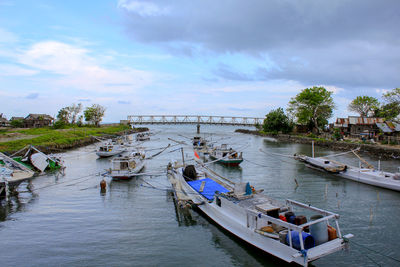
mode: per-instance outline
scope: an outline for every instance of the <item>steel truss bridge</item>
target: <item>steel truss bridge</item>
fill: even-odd
[[[214,125],[232,125],[249,126],[262,125],[264,118],[248,117],[217,116],[189,115],[128,115],[127,119],[130,125],[147,124],[195,124],[199,125],[203,124]]]

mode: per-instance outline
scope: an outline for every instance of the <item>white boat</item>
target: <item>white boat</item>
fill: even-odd
[[[129,179],[138,175],[142,171],[145,166],[145,155],[143,151],[137,151],[133,152],[128,155],[123,156],[121,155],[112,159],[112,166],[110,170],[110,176],[115,179]]]
[[[191,203],[218,225],[240,239],[263,251],[279,258],[289,263],[295,263],[305,266],[317,259],[343,249],[347,246],[347,240],[352,237],[351,233],[343,237],[338,224],[339,215],[334,213],[292,200],[286,200],[286,204],[282,204],[262,194],[262,190],[255,190],[248,184],[233,184],[204,166],[196,167],[192,165],[186,166],[175,164],[168,165],[168,177],[173,187],[175,196],[180,203]],[[283,220],[283,214],[291,216],[296,209],[304,210],[308,214],[313,213],[318,215],[315,220],[308,222],[302,222],[298,225]],[[304,232],[308,227],[311,234]]]
[[[0,196],[6,196],[9,190],[13,190],[18,187],[19,184],[33,177],[35,173],[24,165],[22,163],[18,162],[11,158],[0,152]]]
[[[199,136],[195,136],[194,138],[193,136],[192,143],[193,145],[193,149],[200,150],[207,148],[207,140]]]
[[[145,132],[143,133],[138,133],[136,136],[136,141],[141,141],[139,142],[146,141],[150,140],[150,133]]]
[[[215,160],[217,160],[217,162],[227,166],[238,166],[243,160],[242,153],[239,154],[239,153],[231,148],[228,148],[227,144],[221,144],[223,145],[214,148],[210,151],[209,155],[210,159]]]
[[[376,170],[372,165],[368,163],[355,153],[355,151],[350,151],[353,153],[360,159],[360,167],[351,166],[343,163],[338,162],[326,157],[317,157],[315,158],[301,155],[299,156],[295,156],[295,159],[299,160],[305,163],[309,167],[318,169],[326,171],[334,174],[337,176],[348,179],[358,182],[397,191],[400,191],[400,173],[392,173],[379,170]],[[364,164],[367,167],[363,167]],[[362,165],[361,160],[363,163]]]
[[[125,152],[127,149],[125,147],[118,144],[116,144],[110,141],[106,141],[98,147],[96,151],[96,155],[103,158],[104,157],[109,157]]]

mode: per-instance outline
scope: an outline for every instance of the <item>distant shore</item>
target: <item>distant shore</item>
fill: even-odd
[[[259,136],[270,137],[277,139],[278,141],[292,143],[311,144],[313,140],[316,146],[325,147],[334,150],[347,151],[361,147],[360,148],[360,152],[366,152],[372,154],[376,156],[380,156],[386,158],[393,158],[395,159],[400,158],[400,148],[387,145],[371,144],[367,144],[353,143],[342,141],[336,141],[317,138],[312,138],[304,136],[285,134],[268,134],[255,130],[239,129],[234,131],[236,132],[246,134],[250,134]]]
[[[0,132],[0,152],[11,154],[28,145],[33,145],[41,151],[45,153],[58,153],[92,144],[99,141],[94,137],[112,137],[141,132],[148,131],[148,128],[136,128],[132,129],[128,126],[122,125],[107,125],[109,126],[93,127],[73,127],[65,129],[40,128],[28,129],[10,129]]]

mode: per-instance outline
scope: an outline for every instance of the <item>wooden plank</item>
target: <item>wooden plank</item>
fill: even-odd
[[[205,185],[205,181],[202,181],[199,191],[200,193],[203,192]]]

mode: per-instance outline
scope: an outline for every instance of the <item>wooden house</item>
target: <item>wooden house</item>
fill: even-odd
[[[48,126],[52,125],[52,124],[54,120],[52,117],[46,114],[29,114],[24,120],[24,127],[27,128],[35,128]]]
[[[0,113],[0,127],[5,127],[10,126],[9,122],[3,115],[3,113]]]

